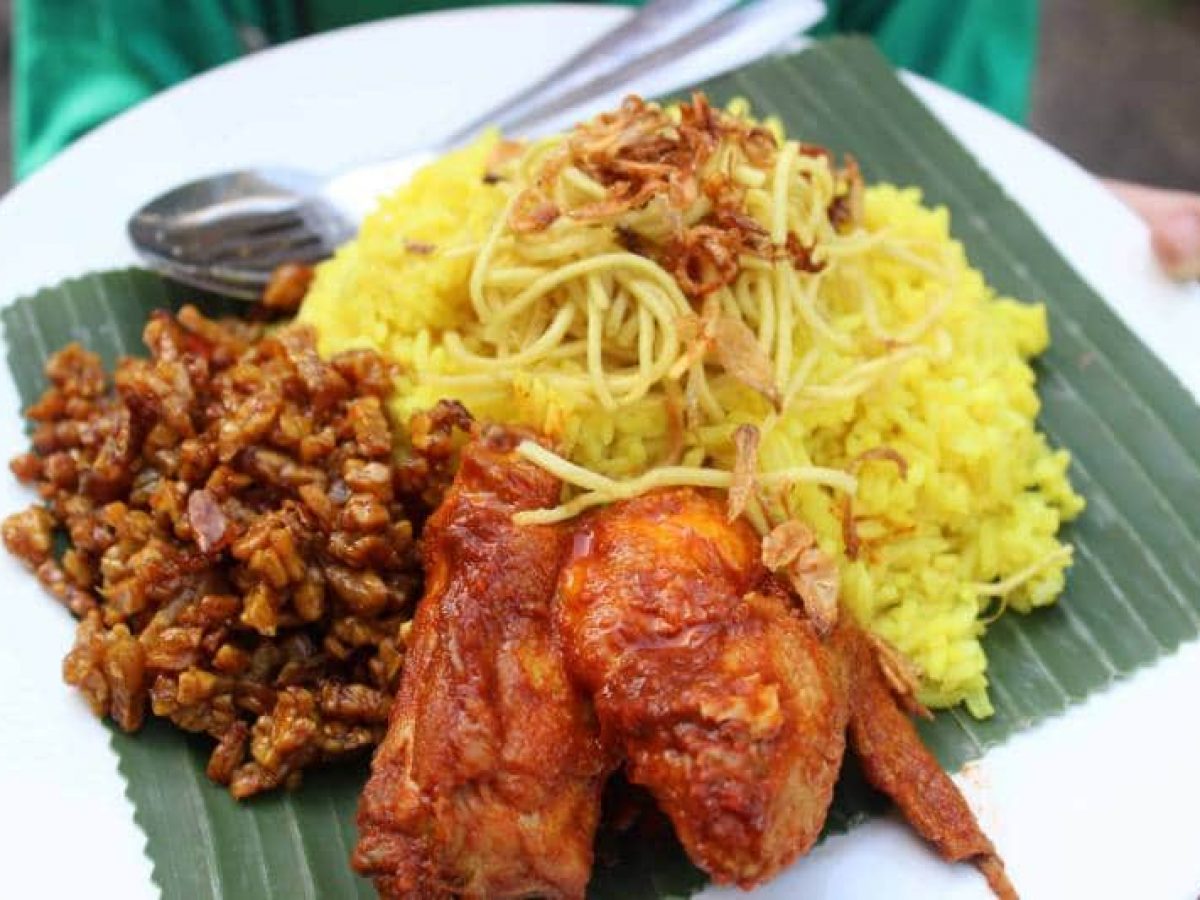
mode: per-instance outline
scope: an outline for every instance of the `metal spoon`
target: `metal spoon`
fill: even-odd
[[[635,78],[674,62],[682,53],[695,53],[716,44],[749,43],[735,51],[748,59],[765,53],[820,17],[823,4],[804,0],[755,0],[732,10],[738,0],[651,0],[641,11],[532,86],[437,142],[390,161],[358,168],[328,179],[309,173],[279,168],[263,168],[209,176],[177,187],[147,203],[132,216],[127,227],[134,246],[147,263],[176,280],[232,297],[257,300],[274,270],[285,262],[315,262],[330,256],[336,248],[354,236],[359,223],[382,192],[407,180],[419,166],[467,141],[491,124],[513,133],[551,119],[622,86]]]

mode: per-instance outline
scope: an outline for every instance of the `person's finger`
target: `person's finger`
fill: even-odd
[[[1152,245],[1155,253],[1166,271],[1174,277],[1184,279],[1200,278],[1200,207],[1193,209],[1181,209],[1165,216],[1162,221],[1152,228]]]
[[[1109,188],[1144,220],[1150,228],[1152,247],[1159,262],[1168,274],[1179,279],[1200,278],[1200,194],[1159,189],[1120,181],[1105,181]]]

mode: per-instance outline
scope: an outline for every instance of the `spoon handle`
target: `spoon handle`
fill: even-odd
[[[515,123],[539,119],[559,110],[556,100],[579,91],[590,82],[607,80],[630,61],[663,48],[674,40],[701,28],[729,8],[737,4],[738,0],[650,0],[636,14],[583,49],[541,79],[437,142],[437,149],[450,149],[468,141],[485,127],[496,126],[505,129]]]
[[[647,81],[670,69],[676,78],[666,84],[655,83],[651,94],[675,89],[681,83],[678,76],[686,70],[682,83],[699,81],[760,58],[794,39],[801,30],[819,21],[824,11],[824,4],[815,0],[750,0],[708,21],[703,22],[680,36],[671,43],[632,57],[611,71],[576,86],[558,95],[551,101],[503,123],[504,128],[522,135],[556,122],[556,118],[567,112],[586,115],[590,112],[588,105],[636,81],[644,91]]]
[[[408,180],[415,171],[438,155],[473,139],[483,128],[494,125],[518,135],[548,124],[568,112],[582,112],[584,106],[629,83],[684,61],[688,81],[701,80],[736,65],[747,63],[774,49],[821,18],[825,5],[819,0],[751,0],[698,23],[694,13],[690,25],[665,45],[660,31],[656,41],[634,44],[634,36],[646,34],[646,12],[666,10],[676,15],[684,6],[697,7],[688,0],[654,0],[626,24],[630,26],[641,21],[637,28],[622,27],[604,37],[579,55],[586,60],[592,59],[622,31],[626,32],[620,43],[630,54],[619,59],[611,56],[603,72],[596,68],[586,81],[574,74],[559,85],[554,73],[530,91],[528,101],[511,100],[444,139],[404,155],[346,170],[326,183],[323,194],[358,222],[372,209],[383,191]],[[570,61],[556,71],[575,72]],[[541,86],[554,81],[552,92]],[[705,4],[710,12],[720,4],[709,4]],[[655,90],[676,86],[657,84]],[[681,20],[674,19],[676,31]]]

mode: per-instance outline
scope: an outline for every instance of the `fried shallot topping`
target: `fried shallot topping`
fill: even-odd
[[[794,518],[780,524],[762,539],[761,560],[768,569],[785,576],[801,600],[805,611],[819,634],[828,635],[837,621],[840,580],[836,562],[818,546],[814,532],[807,526]]]
[[[732,114],[713,109],[703,92],[671,111],[631,94],[618,110],[579,124],[542,162],[533,182],[517,197],[510,212],[509,225],[519,235],[542,233],[563,216],[584,223],[613,224],[627,249],[655,260],[674,276],[684,293],[692,299],[702,298],[736,281],[743,256],[789,260],[800,271],[815,272],[824,267],[794,233],[775,246],[768,229],[749,212],[746,186],[735,177],[734,168],[741,163],[769,175],[781,146],[772,131]],[[840,188],[827,212],[830,223],[840,230],[861,219],[861,177],[856,163],[851,158],[837,174]],[[556,182],[569,168],[604,191],[604,196],[565,211],[554,200]],[[653,207],[666,224],[666,234],[650,237],[620,220],[623,216]]]
[[[735,430],[733,438],[736,452],[734,471],[734,479],[728,494],[727,509],[727,520],[732,522],[743,514],[753,494],[754,488],[754,476],[757,469],[757,456],[761,435],[759,429],[751,425],[742,425]]]
[[[843,540],[847,556],[851,560],[858,559],[862,545],[853,508],[853,497],[847,493],[841,501],[841,513]],[[883,461],[893,463],[898,470],[901,479],[907,478],[908,470],[907,460],[897,451],[890,447],[880,446],[863,452],[853,459],[849,467],[850,473],[856,475],[864,463],[871,461]]]

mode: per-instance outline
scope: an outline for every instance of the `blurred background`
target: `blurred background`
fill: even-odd
[[[1200,0],[1041,0],[1038,57],[1030,122],[1031,129],[1096,173],[1200,192],[1200,61]],[[0,194],[7,190],[12,180],[11,111],[11,52],[12,0],[0,0],[0,122]]]
[[[4,130],[0,135],[0,194],[8,188],[12,174],[10,121],[11,75],[11,43],[9,37],[11,26],[11,0],[0,0],[0,121]]]
[[[1093,171],[1115,177],[1200,192],[1200,0],[1042,0],[1040,43],[1030,126],[1033,131]]]

